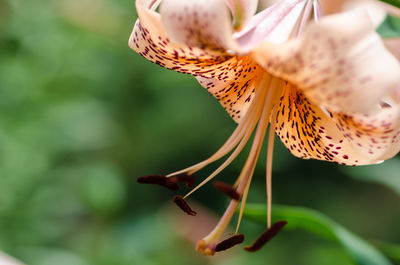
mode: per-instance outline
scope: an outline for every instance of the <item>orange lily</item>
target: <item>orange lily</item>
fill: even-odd
[[[218,243],[238,206],[242,201],[236,234],[238,231],[251,180],[268,127],[267,178],[268,229],[261,241],[274,234],[284,226],[282,222],[272,225],[270,220],[272,156],[275,132],[294,156],[306,159],[317,159],[348,165],[362,165],[378,163],[397,154],[400,148],[400,101],[396,95],[396,88],[400,81],[400,64],[385,47],[366,13],[357,11],[321,18],[321,8],[317,0],[289,0],[281,1],[254,16],[256,0],[242,1],[224,0],[163,0],[159,13],[155,11],[161,1],[137,0],[136,5],[139,17],[134,27],[129,43],[131,48],[147,59],[169,69],[192,75],[218,100],[238,125],[227,141],[214,155],[195,165],[167,176],[169,178],[188,176],[232,152],[225,162],[195,188],[184,197],[175,196],[175,202],[189,214],[196,215],[183,200],[213,178],[234,160],[242,150],[255,130],[255,134],[249,155],[241,172],[232,188],[222,185],[216,186],[233,198],[214,231],[198,242],[197,249],[205,255],[211,255],[243,241],[243,236],[239,235]],[[314,16],[315,23],[309,23],[310,13]],[[258,247],[254,245],[247,250],[254,251]],[[153,177],[159,184],[162,179]]]

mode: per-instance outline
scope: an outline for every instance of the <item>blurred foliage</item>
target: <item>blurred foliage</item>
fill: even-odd
[[[175,224],[184,216],[179,210],[166,208],[162,205],[169,202],[173,194],[158,187],[138,186],[135,180],[137,176],[155,173],[164,174],[187,166],[206,158],[229,136],[235,125],[215,100],[190,77],[168,71],[146,61],[128,48],[127,41],[136,17],[132,0],[0,0],[0,249],[31,265],[138,264],[148,265],[213,264],[255,264],[344,265],[353,263],[338,245],[301,231],[285,232],[260,252],[252,254],[246,253],[239,247],[210,259],[195,253],[192,235],[200,228],[208,231],[217,220],[211,216],[198,223],[197,218],[188,220],[197,227],[182,234],[182,227]],[[274,201],[283,204],[307,206],[324,212],[362,237],[383,242],[399,243],[400,200],[398,195],[386,188],[398,180],[398,172],[388,163],[386,186],[360,180],[373,180],[366,172],[349,173],[337,165],[315,161],[305,161],[293,157],[278,143],[274,161]],[[221,214],[226,204],[226,198],[208,185],[193,195],[193,199]],[[264,178],[265,161],[260,159],[248,201],[265,201]],[[239,171],[245,158],[243,153],[218,179],[231,182]],[[263,226],[244,221],[241,229],[250,241],[261,233]],[[199,179],[205,177],[213,168],[208,168],[197,175]],[[357,174],[356,179],[345,176]]]
[[[342,245],[344,249],[357,265],[390,265],[391,263],[380,253],[369,244],[350,232],[345,228],[317,211],[301,207],[279,206],[274,204],[271,214],[273,222],[281,220],[285,220],[289,223],[284,228],[291,229],[302,229],[328,239],[336,241]],[[266,213],[267,209],[265,205],[253,204],[247,204],[243,215],[252,220],[265,224],[267,219]]]
[[[376,31],[384,38],[396,38],[400,37],[400,18],[394,16],[388,15]]]
[[[400,0],[381,0],[379,1],[384,2],[390,5],[396,6],[396,7],[400,8]]]

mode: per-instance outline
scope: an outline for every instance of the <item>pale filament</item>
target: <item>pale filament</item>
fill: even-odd
[[[275,98],[276,93],[280,95],[281,89],[277,89],[275,80],[271,83],[270,77],[268,74],[265,78],[267,82],[262,82],[260,90],[267,90],[267,95],[264,102],[262,103],[263,111],[258,124],[250,153],[238,179],[240,180],[237,191],[242,196],[248,188],[262,145],[269,122],[271,111],[271,104]],[[200,250],[206,251],[210,243],[218,241],[227,227],[240,201],[232,200],[231,201],[224,214],[215,228],[207,237],[199,241],[198,248]],[[242,201],[242,205],[244,205],[243,198]],[[240,214],[239,218],[241,218]]]
[[[217,175],[231,163],[243,149],[247,143],[257,123],[258,117],[256,120],[253,116],[253,121],[251,126],[246,132],[244,136],[241,140],[239,144],[234,151],[225,162],[218,167],[212,174],[205,179],[188,193],[184,197],[184,199],[191,195],[194,192],[200,188],[209,181]]]
[[[269,123],[272,111],[274,107],[274,103],[278,101],[277,100],[281,94],[283,86],[283,81],[279,80],[280,79],[273,78],[272,83],[269,89],[271,91],[268,96],[265,102],[263,115],[260,120],[257,129],[258,130],[261,125],[262,127],[262,135],[260,132],[262,138],[257,139],[257,131],[256,136],[254,140],[252,150],[257,146],[257,152],[255,158],[251,162],[251,167],[249,172],[249,176],[246,184],[242,199],[236,230],[236,234],[238,232],[243,214],[244,209],[246,202],[251,180],[258,158],[262,145]],[[241,178],[247,175],[241,174],[238,179],[241,183],[242,182]],[[243,172],[246,168],[246,164],[243,170]],[[250,152],[249,159],[251,155]],[[239,190],[240,183],[238,188]]]
[[[267,153],[266,174],[266,178],[267,210],[267,227],[270,228],[271,226],[271,220],[272,198],[272,173],[273,151],[274,147],[275,131],[275,115],[273,115],[271,120],[271,124],[269,130],[268,142],[267,147]]]

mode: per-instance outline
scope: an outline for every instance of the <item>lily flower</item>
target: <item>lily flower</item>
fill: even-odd
[[[396,88],[400,80],[400,64],[385,47],[366,12],[356,11],[323,17],[318,0],[283,0],[254,15],[257,0],[240,1],[226,0],[163,0],[159,12],[156,11],[161,0],[136,0],[138,17],[128,44],[131,48],[147,59],[163,67],[194,76],[221,104],[238,125],[230,137],[217,152],[204,161],[180,171],[164,176],[141,177],[138,181],[144,183],[151,182],[171,188],[176,186],[182,177],[187,179],[199,170],[229,154],[228,158],[210,175],[184,197],[174,196],[174,202],[191,216],[196,214],[185,201],[188,196],[213,178],[232,162],[243,149],[253,132],[254,137],[248,157],[236,181],[232,186],[218,182],[214,185],[232,198],[220,221],[209,235],[198,241],[197,250],[206,255],[211,255],[243,242],[243,235],[237,234],[254,170],[268,129],[268,141],[266,180],[267,185],[268,229],[255,243],[245,250],[253,251],[258,249],[275,235],[285,225],[284,221],[272,224],[270,219],[271,197],[272,158],[275,132],[293,155],[305,159],[316,159],[348,165],[363,165],[379,163],[394,156],[400,149],[400,105],[396,95]],[[235,236],[221,241],[222,236],[238,206],[240,201],[241,205]],[[314,17],[314,22],[309,21],[310,16]]]

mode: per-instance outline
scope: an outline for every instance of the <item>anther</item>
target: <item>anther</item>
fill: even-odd
[[[196,212],[192,210],[185,200],[184,200],[182,196],[178,195],[175,195],[173,199],[174,203],[176,203],[183,211],[189,215],[194,216],[197,214]]]
[[[220,252],[228,249],[231,248],[236,245],[239,244],[243,243],[244,239],[244,235],[242,234],[237,234],[217,244],[215,248],[215,252]]]
[[[217,189],[225,194],[231,198],[238,201],[238,199],[239,201],[241,196],[240,195],[233,187],[226,183],[219,181],[215,181],[213,184]]]
[[[147,175],[149,176],[144,176],[137,178],[137,182],[143,184],[153,184],[162,186],[167,188],[171,190],[177,190],[179,189],[178,180],[176,179],[167,178],[166,176],[158,175]]]
[[[279,221],[275,223],[260,236],[252,245],[244,248],[245,250],[250,252],[254,252],[260,249],[269,241],[279,233],[287,223],[287,221]]]
[[[169,178],[171,179],[175,179],[179,182],[183,182],[185,183],[187,188],[191,188],[194,184],[195,180],[193,176],[194,175],[191,175],[183,173]]]

